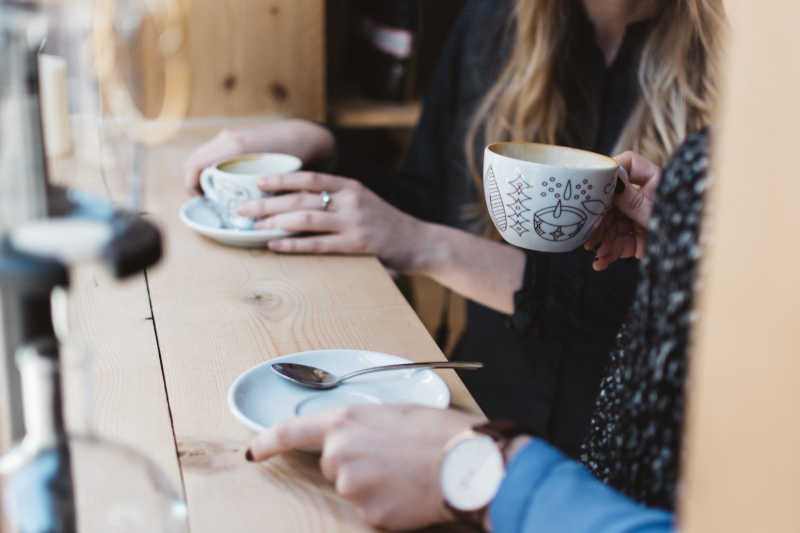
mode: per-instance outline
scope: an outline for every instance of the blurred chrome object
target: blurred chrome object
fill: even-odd
[[[16,349],[32,338],[51,334],[49,296],[53,288],[66,285],[68,266],[87,259],[104,258],[118,277],[138,272],[157,261],[161,252],[158,230],[137,215],[143,210],[143,145],[159,144],[176,132],[187,109],[190,77],[185,47],[186,15],[182,0],[143,2],[136,0],[102,0],[36,1],[0,0],[0,139],[0,308],[5,369],[0,374],[0,404],[13,441],[23,436],[18,374],[12,361]],[[157,51],[163,60],[165,86],[162,112],[153,121],[143,116],[137,108],[137,86],[141,76],[137,53],[149,43],[141,42],[146,34],[152,37],[150,48]],[[64,189],[59,182],[83,190]]]
[[[30,220],[46,216],[46,162],[42,149],[43,144],[39,98],[38,65],[37,59],[38,51],[46,36],[47,18],[27,4],[18,4],[7,0],[0,4],[0,71],[4,74],[0,78],[0,170],[0,232]]]
[[[38,66],[38,53],[47,33],[47,18],[32,6],[6,0],[0,6],[0,71],[5,73],[0,84],[0,228],[4,232],[47,216],[47,192],[48,182],[41,124]],[[0,302],[2,306],[6,385],[6,414],[11,439],[19,439],[23,432],[19,377],[12,360],[16,349],[31,337],[48,333],[49,311],[49,292],[54,286],[66,284],[66,269],[51,261],[27,265],[25,260],[12,251],[4,238],[0,252]]]

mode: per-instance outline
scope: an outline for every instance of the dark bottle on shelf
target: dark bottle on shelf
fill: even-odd
[[[363,43],[364,63],[363,68],[359,68],[361,88],[365,96],[379,100],[400,101],[409,100],[414,97],[415,84],[416,48],[419,37],[420,19],[418,0],[361,0],[357,5],[356,31],[360,37],[357,42]]]

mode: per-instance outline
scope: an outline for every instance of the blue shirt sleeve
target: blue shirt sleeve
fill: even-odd
[[[552,532],[587,533],[665,533],[673,531],[674,519],[672,514],[662,510],[652,509],[639,505],[596,479],[581,464],[567,458],[541,439],[533,439],[508,465],[506,476],[490,508],[490,522],[495,533],[548,533]]]

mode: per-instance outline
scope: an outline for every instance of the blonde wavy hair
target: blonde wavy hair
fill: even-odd
[[[630,150],[637,151],[662,166],[670,154],[685,137],[711,122],[717,104],[723,42],[727,24],[722,0],[663,0],[654,25],[643,47],[638,72],[638,81],[641,95],[618,140],[614,153]],[[559,66],[570,62],[565,52],[570,25],[578,0],[516,0],[513,15],[514,40],[510,56],[501,74],[478,107],[468,130],[465,149],[469,168],[479,192],[479,198],[483,198],[482,172],[475,145],[481,134],[487,142],[514,140],[569,144],[565,125],[568,111],[558,78]],[[481,202],[479,211],[470,209],[472,216],[486,217],[486,206]]]

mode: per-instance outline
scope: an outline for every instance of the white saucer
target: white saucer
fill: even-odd
[[[220,243],[232,246],[253,248],[264,247],[269,240],[287,236],[291,234],[282,230],[243,230],[223,228],[219,216],[204,197],[196,197],[186,202],[180,209],[180,220],[191,229]]]
[[[404,358],[375,352],[343,349],[301,352],[276,358],[252,368],[238,377],[229,390],[228,400],[231,411],[244,425],[255,431],[260,431],[276,423],[300,414],[307,414],[338,406],[360,403],[412,403],[441,408],[449,407],[450,392],[444,381],[431,370],[407,370],[373,374],[352,378],[333,390],[319,391],[299,386],[277,375],[271,368],[272,363],[290,362],[317,366],[338,375],[364,368],[380,365],[413,362]]]

